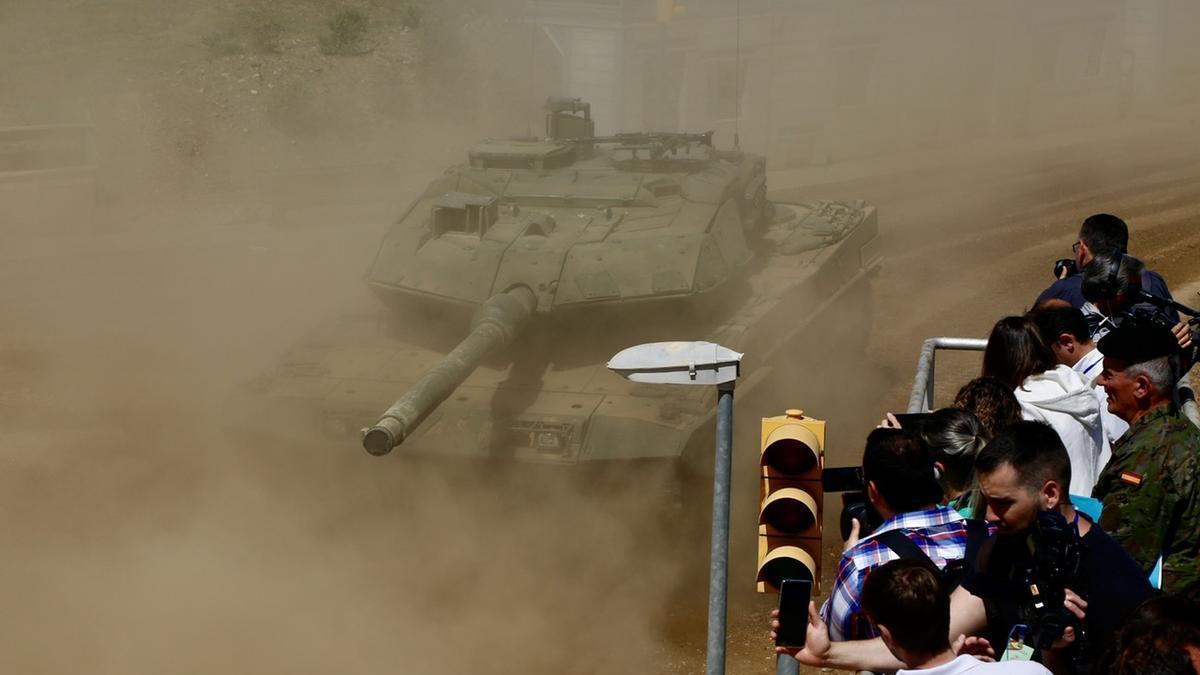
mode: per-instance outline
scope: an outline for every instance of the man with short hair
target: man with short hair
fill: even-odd
[[[1103,388],[1095,382],[1102,368],[1103,356],[1090,336],[1088,325],[1082,311],[1061,300],[1051,300],[1035,308],[1030,314],[1043,338],[1051,348],[1058,362],[1070,367],[1081,375],[1085,382],[1092,386],[1097,399],[1101,405],[1101,420],[1106,442],[1101,449],[1097,470],[1101,470],[1108,462],[1111,454],[1111,444],[1121,437],[1129,426],[1125,421],[1107,411],[1107,396]]]
[[[1172,398],[1178,378],[1178,345],[1168,328],[1145,321],[1126,321],[1099,342],[1105,356],[1099,381],[1108,395],[1108,410],[1129,423],[1129,431],[1113,446],[1112,460],[1102,473],[1092,494],[1103,501],[1102,524],[1148,574],[1161,564],[1163,589],[1200,600],[1200,431],[1180,413]]]
[[[976,460],[976,471],[988,505],[987,519],[996,526],[999,535],[980,552],[981,565],[978,574],[963,585],[986,606],[988,619],[987,640],[998,649],[1020,624],[1032,628],[1039,615],[1034,609],[1038,566],[1045,563],[1037,554],[1053,527],[1069,530],[1082,549],[1079,572],[1064,582],[1067,609],[1078,618],[1086,639],[1081,640],[1077,630],[1074,641],[1041,650],[1041,660],[1056,672],[1089,671],[1112,634],[1128,614],[1150,594],[1149,584],[1134,560],[1098,526],[1075,510],[1064,487],[1070,484],[1071,465],[1062,442],[1051,427],[1023,421],[985,447]],[[1046,594],[1048,582],[1043,580],[1041,592]]]
[[[1039,295],[1033,306],[1037,306],[1051,299],[1060,299],[1081,310],[1087,302],[1081,291],[1082,272],[1095,257],[1101,255],[1111,255],[1116,252],[1126,253],[1128,249],[1128,227],[1122,219],[1112,214],[1100,213],[1087,217],[1081,225],[1078,236],[1072,247],[1077,269],[1076,273],[1057,280]],[[1140,280],[1147,291],[1165,298],[1172,298],[1164,279],[1155,272],[1147,271]]]
[[[973,653],[1009,652],[1009,637],[1036,626],[1044,608],[1058,616],[1066,609],[1080,629],[1068,624],[1048,647],[1021,651],[1022,655],[1040,661],[1056,673],[1090,673],[1106,643],[1125,617],[1153,591],[1141,569],[1102,529],[1077,513],[1067,497],[1071,466],[1067,453],[1055,430],[1042,423],[1023,421],[1008,426],[981,451],[975,467],[987,504],[987,519],[998,531],[979,551],[975,574],[952,593],[949,639],[983,634],[986,640],[971,640]],[[856,670],[888,671],[903,667],[880,640],[832,643],[819,617],[811,613],[805,648],[798,650],[778,648],[808,665]],[[1043,576],[1040,565],[1064,550],[1063,543],[1080,552],[1077,571],[1057,588],[1037,581]],[[1052,546],[1045,543],[1054,531],[1069,535]],[[1053,594],[1062,593],[1063,600],[1055,606],[1044,601]],[[1043,628],[1036,634],[1049,639],[1060,633]]]
[[[876,530],[865,536],[842,554],[829,600],[822,606],[822,616],[830,627],[831,639],[850,640],[871,638],[877,635],[861,609],[860,598],[863,582],[871,570],[902,555],[885,542],[889,532],[899,532],[939,567],[964,557],[969,536],[968,524],[954,509],[938,505],[944,494],[935,477],[934,455],[918,436],[905,430],[880,428],[869,433],[862,461],[863,476],[869,501],[884,521]]]
[[[1050,671],[1040,664],[1025,662],[984,663],[969,655],[958,655],[947,637],[950,621],[950,596],[936,569],[924,561],[894,560],[874,570],[864,583],[862,606],[887,648],[905,667],[896,673],[921,673],[927,675],[956,675],[960,673],[977,672],[1048,675]]]

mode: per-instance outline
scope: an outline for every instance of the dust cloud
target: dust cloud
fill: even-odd
[[[719,143],[731,143],[732,3],[695,0],[657,24],[655,2],[433,2],[296,0],[48,2],[14,0],[0,5],[0,128],[84,124],[94,172],[51,177],[34,210],[0,212],[0,536],[5,553],[0,559],[0,670],[29,673],[232,672],[697,672],[702,670],[707,547],[704,512],[677,523],[673,472],[572,477],[522,466],[414,461],[400,453],[381,460],[327,440],[288,445],[226,435],[222,424],[230,391],[271,368],[299,335],[346,310],[376,311],[360,280],[386,227],[424,186],[479,138],[537,132],[545,95],[596,91],[596,79],[573,70],[562,27],[581,17],[624,26],[625,51],[611,101],[591,101],[621,117],[612,127],[717,128]],[[797,5],[744,1],[741,135],[748,150],[768,151],[776,198],[861,198],[879,206],[889,262],[876,282],[873,328],[845,358],[820,357],[830,372],[799,363],[817,348],[798,345],[788,373],[739,403],[731,588],[730,672],[764,672],[772,668],[761,619],[771,600],[752,594],[755,419],[798,404],[834,422],[834,463],[853,463],[865,432],[884,410],[902,406],[920,338],[937,333],[981,335],[1000,314],[1024,309],[1084,215],[1103,209],[1129,215],[1134,248],[1174,281],[1194,283],[1196,191],[1194,112],[1180,94],[1189,56],[1170,26],[1189,9],[1176,2],[1077,2],[1049,11],[1037,3],[850,3]],[[1028,31],[1037,38],[1014,68],[1003,45]],[[5,208],[23,195],[24,179],[0,173]],[[854,48],[829,57],[814,36],[824,30]],[[356,38],[347,10],[365,18],[366,32]]]

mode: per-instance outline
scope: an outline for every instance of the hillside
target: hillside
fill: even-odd
[[[520,71],[484,54],[494,54],[513,31],[530,30],[510,18],[509,2],[412,3],[371,0],[354,4],[323,0],[162,3],[122,0],[101,5],[74,1],[49,8],[27,2],[0,10],[0,56],[10,66],[0,84],[9,95],[0,100],[0,126],[82,123],[94,125],[101,200],[109,218],[182,197],[234,192],[251,194],[290,175],[331,167],[389,167],[400,170],[447,162],[480,135],[517,128],[535,107],[508,95],[501,104],[496,91],[511,91]]]

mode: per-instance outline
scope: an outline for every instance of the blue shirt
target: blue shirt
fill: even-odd
[[[1082,309],[1087,302],[1081,291],[1082,272],[1063,279],[1056,280],[1053,284],[1041,293],[1035,301],[1034,307],[1047,300],[1054,299],[1064,300],[1077,309]],[[1153,295],[1169,299],[1173,299],[1164,279],[1154,271],[1146,270],[1142,275],[1142,288]],[[1179,315],[1174,309],[1164,309],[1159,311],[1175,323],[1179,323]]]

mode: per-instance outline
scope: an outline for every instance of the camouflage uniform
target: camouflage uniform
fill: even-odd
[[[1183,416],[1173,411],[1168,403],[1146,412],[1113,446],[1111,462],[1104,468],[1092,494],[1104,502],[1100,525],[1150,574],[1160,555],[1164,555],[1163,590],[1200,599],[1200,466],[1200,431]]]

